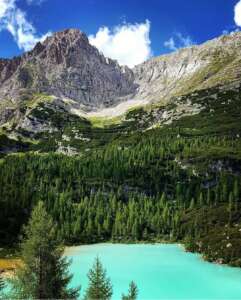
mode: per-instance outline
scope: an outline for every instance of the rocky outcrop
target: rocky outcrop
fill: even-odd
[[[21,60],[21,57],[16,57],[18,58],[10,59],[0,59],[0,83],[1,85],[12,76],[17,69],[20,64]]]
[[[107,58],[89,43],[87,36],[81,30],[69,29],[54,34],[41,43],[37,43],[34,49],[17,58],[0,60],[0,124],[6,123],[14,115],[13,111],[20,108],[25,101],[33,98],[33,94],[43,93],[59,99],[60,105],[66,105],[68,111],[79,115],[87,114],[100,114],[97,116],[116,116],[124,113],[132,107],[152,103],[168,104],[173,101],[177,102],[180,96],[192,94],[199,90],[212,88],[218,86],[229,89],[239,87],[241,80],[241,32],[215,39],[204,44],[183,49],[171,54],[153,58],[137,66],[132,70],[125,66],[121,66],[115,61]],[[192,114],[196,110],[192,105],[188,105],[188,113]]]
[[[187,94],[199,90],[232,83],[237,84],[241,81],[241,73],[240,69],[241,61],[241,33],[239,32],[234,34],[217,38],[199,46],[195,46],[183,49],[171,54],[153,58],[139,65],[134,68],[135,82],[139,87],[135,98],[147,99],[150,102],[156,102],[161,101],[165,103],[172,97]]]
[[[59,97],[69,98],[79,102],[90,109],[104,107],[117,103],[123,98],[135,92],[134,77],[133,73],[129,68],[119,66],[117,62],[113,60],[105,58],[97,49],[89,44],[88,39],[85,34],[78,30],[70,29],[55,34],[51,37],[49,37],[42,43],[38,42],[33,50],[25,54],[21,57],[11,60],[0,60],[0,98],[4,98],[19,99],[19,92],[25,90],[41,93],[45,93]]]

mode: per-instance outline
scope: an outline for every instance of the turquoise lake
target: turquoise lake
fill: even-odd
[[[112,282],[114,293],[112,299],[121,299],[122,293],[126,293],[128,289],[129,281],[134,280],[138,287],[139,291],[138,299],[198,299],[202,300],[215,299],[222,300],[241,299],[241,269],[228,267],[210,263],[203,261],[199,255],[185,252],[181,246],[174,244],[157,244],[153,245],[141,244],[134,245],[114,244],[97,244],[84,246],[71,247],[66,250],[66,255],[73,260],[70,270],[74,275],[72,283],[73,287],[81,284],[82,297],[88,283],[87,274],[97,256],[99,257],[106,270]]]

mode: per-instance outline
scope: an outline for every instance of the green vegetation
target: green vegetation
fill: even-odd
[[[113,118],[105,117],[90,117],[89,120],[93,126],[93,127],[97,127],[101,128],[108,127],[108,126],[120,124],[122,120],[122,117],[111,117]]]
[[[21,261],[17,267],[15,272],[12,277],[8,280],[10,291],[2,297],[13,299],[78,299],[80,287],[76,288],[70,288],[69,285],[72,278],[68,270],[70,262],[63,255],[63,249],[60,245],[56,232],[56,227],[52,219],[47,213],[43,202],[39,201],[32,212],[27,226],[24,226],[24,230],[21,245]],[[84,299],[89,300],[106,300],[111,299],[113,293],[111,281],[107,278],[106,273],[99,259],[97,257],[92,268],[88,273],[89,285],[85,293]],[[128,296],[123,296],[123,299],[136,299],[137,295],[137,286],[131,281]],[[4,279],[0,275],[0,294],[5,286]]]
[[[22,266],[18,268],[14,277],[10,281],[12,293],[11,298],[16,299],[76,299],[78,296],[78,289],[70,289],[68,286],[72,276],[68,274],[68,269],[69,263],[63,255],[63,248],[60,247],[57,241],[55,228],[52,220],[47,213],[42,202],[39,202],[32,212],[30,220],[24,231],[24,236],[21,247],[21,252]]]
[[[0,294],[4,288],[5,284],[1,274],[0,275]],[[1,297],[1,293],[0,295]]]
[[[22,225],[26,223],[33,208],[39,200],[44,201],[47,209],[57,226],[57,233],[59,240],[66,244],[89,243],[107,241],[179,241],[187,243],[188,249],[202,252],[207,259],[240,266],[241,248],[238,236],[241,225],[241,218],[238,212],[241,202],[241,120],[240,89],[226,90],[217,87],[210,90],[205,90],[181,97],[177,100],[179,104],[189,102],[203,108],[199,114],[174,119],[172,123],[150,130],[146,130],[159,119],[164,109],[175,112],[177,105],[175,101],[168,106],[145,110],[140,108],[132,110],[127,113],[125,121],[102,128],[93,127],[90,121],[67,113],[64,109],[56,108],[48,103],[41,103],[32,109],[31,115],[40,122],[51,124],[52,132],[37,133],[21,132],[25,137],[35,139],[38,143],[28,145],[23,149],[26,153],[11,155],[3,152],[0,171],[0,242],[7,247],[16,244]],[[71,147],[76,150],[74,157],[54,153],[60,146]],[[228,243],[222,234],[227,231]]]
[[[170,130],[164,133],[160,128],[145,133],[132,135],[124,140],[120,138],[106,146],[76,157],[70,157],[54,154],[39,154],[9,155],[2,162],[0,170],[1,218],[0,217],[1,242],[7,244],[13,244],[16,240],[22,225],[26,223],[32,208],[40,199],[45,202],[46,208],[58,225],[57,229],[58,237],[66,244],[99,242],[100,241],[158,241],[162,240],[181,241],[191,237],[198,240],[203,233],[211,232],[214,228],[213,224],[208,222],[204,232],[200,225],[194,226],[199,209],[204,209],[204,215],[213,207],[217,213],[216,219],[221,219],[219,215],[223,215],[230,205],[231,198],[235,205],[239,205],[240,197],[240,141],[239,137],[217,136],[185,137],[175,131]],[[220,258],[232,264],[237,264],[240,254],[237,250],[232,256],[231,262],[229,254],[234,249],[230,247],[220,252]],[[239,217],[220,225],[238,229],[235,224],[240,224]],[[187,216],[191,216],[191,223],[187,226],[185,221]],[[195,228],[194,232],[190,232],[190,228]],[[225,148],[224,156],[220,155]]]
[[[98,299],[103,300],[110,300],[112,296],[113,292],[113,288],[110,279],[106,276],[106,271],[103,267],[101,262],[98,257],[97,257],[92,267],[89,271],[88,275],[89,283],[88,287],[85,293],[84,299],[87,300],[94,300]],[[127,296],[123,295],[122,298],[124,300],[137,300],[138,290],[136,285],[132,280],[129,286],[129,287],[128,295]]]
[[[117,140],[124,140],[144,131],[153,126],[161,129],[160,135],[168,131],[180,133],[184,136],[230,136],[241,135],[241,106],[240,89],[236,88],[224,90],[218,87],[199,91],[192,94],[188,94],[178,98],[173,98],[170,104],[164,106],[156,104],[147,108],[136,108],[129,111],[122,121],[121,117],[109,119],[101,118],[91,118],[90,120],[71,114],[61,105],[57,105],[51,97],[45,95],[39,94],[28,96],[24,95],[23,109],[28,112],[28,119],[35,123],[45,126],[45,131],[34,132],[21,129],[22,128],[15,129],[16,136],[22,136],[20,142],[24,142],[25,148],[17,151],[34,151],[49,152],[70,147],[76,153],[80,153],[94,149],[101,148]],[[202,111],[193,115],[185,116],[180,112],[178,118],[174,117],[172,123],[163,126],[162,113],[167,112],[174,116],[177,113],[178,105],[189,103],[189,109],[198,105]],[[16,152],[14,145],[1,153]],[[9,130],[6,128],[3,134],[7,135]]]
[[[187,250],[202,253],[205,259],[221,263],[231,264],[232,266],[241,267],[241,242],[240,238],[241,226],[240,222],[241,218],[241,205],[233,200],[227,205],[221,205],[210,207],[197,208],[192,210],[187,211],[182,221],[183,222],[182,227],[189,231],[189,235],[186,240]],[[230,197],[232,198],[232,193]]]
[[[24,142],[20,140],[16,140],[8,138],[5,134],[0,134],[0,158],[6,155],[6,153],[10,152],[20,152],[25,151],[29,149],[29,143]]]
[[[201,87],[206,89],[210,86],[215,86],[217,82],[221,83],[228,83],[233,80],[233,76],[232,72],[225,72],[229,67],[231,65],[235,62],[236,57],[232,55],[226,56],[223,55],[222,51],[216,49],[216,53],[212,53],[213,56],[211,61],[202,70],[197,72],[191,77],[189,81],[179,92],[179,94],[190,93],[197,89]]]
[[[122,295],[122,300],[136,300],[137,298],[138,293],[138,289],[135,283],[132,281],[129,286],[128,294],[126,295]]]
[[[0,274],[0,299],[5,299],[6,298],[5,295],[4,291],[5,287],[5,282],[2,276],[2,274]]]
[[[227,135],[234,136],[241,133],[241,101],[240,90],[224,90],[217,88],[216,89],[206,90],[201,91],[197,92],[194,96],[187,96],[188,99],[193,103],[198,104],[205,108],[198,114],[193,116],[184,117],[178,120],[171,125],[174,127],[180,127],[183,133],[195,135]],[[181,101],[186,101],[186,96]]]
[[[86,292],[85,297],[84,299],[89,300],[100,299],[107,300],[111,299],[113,293],[112,289],[112,285],[109,278],[106,277],[106,272],[103,268],[102,264],[98,258],[96,258],[92,268],[88,273],[89,285]]]

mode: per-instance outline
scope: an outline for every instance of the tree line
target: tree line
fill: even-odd
[[[80,287],[70,288],[72,276],[68,269],[71,262],[63,255],[64,249],[61,244],[56,233],[56,226],[52,219],[48,214],[45,208],[44,203],[40,201],[33,210],[29,222],[24,228],[24,234],[21,243],[21,265],[19,265],[14,274],[7,282],[9,285],[9,291],[4,293],[4,288],[5,284],[3,278],[0,278],[0,298],[21,299],[71,299],[98,300],[110,300],[113,294],[113,288],[110,279],[108,278],[99,258],[96,259],[88,274],[89,284],[82,297],[80,297]],[[137,298],[138,290],[135,283],[131,280],[128,293],[122,295],[122,300],[134,300]]]
[[[214,226],[208,222],[200,224],[209,210],[213,212],[214,224],[218,223],[222,216],[227,215],[225,222],[231,227],[240,222],[239,210],[241,197],[240,154],[240,139],[236,137],[220,137],[216,136],[198,137],[187,137],[169,134],[161,136],[160,131],[153,131],[122,140],[116,140],[101,149],[92,150],[73,157],[51,153],[45,154],[33,153],[9,155],[0,161],[0,241],[2,245],[13,245],[21,232],[22,225],[26,223],[34,206],[41,200],[45,203],[46,208],[56,224],[58,237],[64,244],[87,243],[107,241],[158,241],[162,240],[181,241],[191,238],[195,241],[201,237],[206,236],[213,230]]]

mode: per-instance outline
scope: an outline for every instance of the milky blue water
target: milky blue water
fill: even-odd
[[[129,281],[134,280],[138,286],[139,290],[139,295],[138,299],[181,299],[185,300],[192,299],[208,300],[215,299],[222,300],[241,299],[241,269],[218,265],[206,262],[201,259],[199,255],[187,253],[178,245],[173,244],[169,245],[163,244],[152,245],[142,244],[135,245],[113,244],[98,244],[86,246],[72,247],[66,250],[66,255],[72,259],[70,271],[74,274],[72,286],[82,285],[82,295],[87,286],[87,274],[93,263],[96,256],[100,258],[107,271],[108,275],[111,279],[114,289],[113,299],[121,299],[121,294],[128,290]]]

